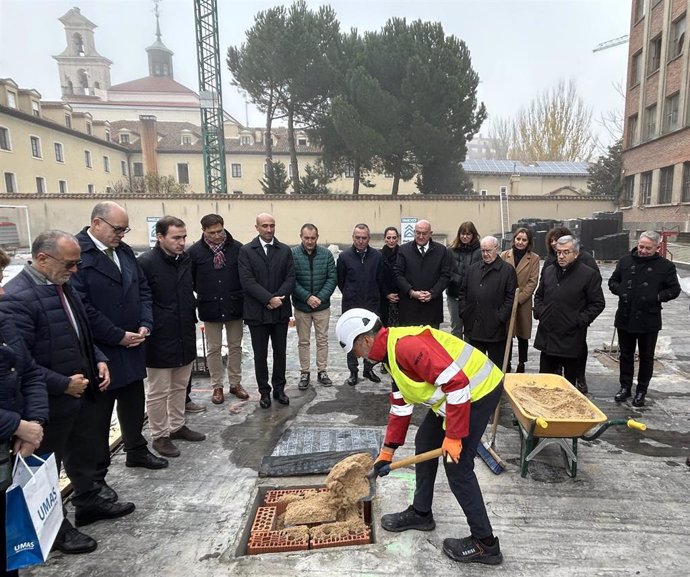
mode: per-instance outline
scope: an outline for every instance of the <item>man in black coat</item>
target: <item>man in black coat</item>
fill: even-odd
[[[109,388],[97,396],[95,407],[98,436],[97,447],[101,454],[94,481],[101,486],[101,496],[113,495],[105,480],[110,464],[109,436],[113,409],[117,399],[117,413],[123,440],[127,466],[160,469],[168,466],[167,460],[154,455],[147,449],[147,442],[142,433],[145,409],[144,379],[146,375],[144,340],[150,333],[153,325],[151,296],[148,284],[131,248],[122,241],[129,228],[129,218],[125,209],[112,201],[103,201],[93,208],[89,227],[85,227],[76,237],[80,244],[82,263],[70,282],[81,297],[85,305],[96,344],[108,358],[111,380]]]
[[[385,295],[385,288],[383,272],[383,259],[381,252],[369,246],[370,238],[370,230],[367,224],[361,223],[354,226],[352,237],[353,243],[351,248],[344,251],[339,255],[336,265],[337,285],[342,294],[342,314],[353,308],[364,308],[379,315],[381,308],[380,304]],[[352,351],[347,354],[347,365],[351,375],[345,380],[346,384],[353,386],[358,383],[358,359]],[[364,365],[363,376],[374,383],[380,383],[381,379],[372,369],[376,365],[364,357]]]
[[[249,326],[254,357],[255,375],[260,395],[260,406],[268,409],[271,405],[271,389],[275,400],[284,405],[289,405],[289,398],[284,391],[286,383],[286,351],[288,324],[292,313],[290,296],[295,286],[295,273],[291,247],[275,239],[275,220],[271,214],[261,213],[256,218],[255,227],[259,235],[241,248],[239,255],[239,265],[240,281],[245,292],[243,314],[245,323]],[[267,359],[269,338],[273,353],[273,365],[270,385]]]
[[[83,304],[68,282],[81,262],[80,247],[75,237],[63,231],[49,230],[38,235],[32,244],[32,262],[5,285],[6,296],[1,302],[2,309],[9,312],[28,349],[42,372],[48,390],[49,419],[44,428],[44,436],[37,454],[54,452],[58,469],[63,461],[74,491],[72,501],[76,508],[76,525],[81,526],[103,519],[117,518],[131,513],[135,508],[133,503],[108,501],[100,495],[100,487],[94,483],[97,463],[101,455],[94,448],[98,434],[96,419],[96,400],[109,386],[110,378],[105,355],[96,347]],[[89,553],[98,546],[95,540],[77,530],[65,519],[53,547],[66,553]]]
[[[427,220],[420,220],[415,225],[415,241],[404,244],[399,248],[395,269],[397,282],[400,289],[398,308],[400,326],[429,325],[437,329],[443,321],[443,291],[447,288],[450,278],[453,264],[452,255],[442,244],[433,241],[431,226]]]
[[[608,283],[610,291],[619,297],[615,320],[618,336],[620,355],[620,389],[614,398],[616,402],[622,402],[631,396],[634,374],[634,358],[636,345],[639,351],[639,365],[636,391],[632,404],[636,407],[643,406],[653,372],[654,354],[658,334],[662,327],[661,311],[662,303],[670,301],[678,297],[681,291],[677,276],[675,264],[658,254],[660,235],[654,231],[646,231],[640,234],[637,246],[627,255],[620,259]]]
[[[555,373],[561,365],[564,370],[564,376],[571,384],[575,385],[580,372],[579,360],[587,347],[586,336],[588,327],[604,309],[605,305],[600,274],[583,263],[579,257],[579,242],[573,236],[567,235],[558,239],[555,250],[557,263],[544,269],[534,300],[534,318],[539,321],[534,347],[541,351],[540,362],[540,373]]]
[[[164,457],[179,457],[180,451],[172,441],[177,439],[193,442],[204,441],[206,435],[187,428],[185,418],[185,402],[187,386],[197,354],[196,339],[196,303],[193,291],[192,264],[188,254],[184,251],[187,233],[185,223],[177,217],[165,216],[156,223],[156,245],[149,251],[139,256],[138,260],[151,290],[153,306],[153,329],[145,344],[148,387],[147,411],[154,449]]]
[[[515,268],[499,257],[499,242],[494,236],[483,237],[480,243],[481,261],[473,264],[467,269],[459,294],[458,307],[464,326],[465,338],[470,345],[486,354],[496,366],[502,367],[513,301],[517,284]]]
[[[219,214],[206,214],[200,221],[202,228],[202,238],[193,244],[188,252],[192,262],[192,273],[197,300],[198,319],[204,322],[204,329],[207,342],[207,352],[206,356],[212,388],[212,403],[221,405],[224,401],[222,356],[223,329],[225,329],[228,353],[227,358],[227,369],[230,394],[242,400],[248,399],[249,395],[241,385],[243,292],[239,276],[239,253],[242,246],[224,227],[224,220]]]

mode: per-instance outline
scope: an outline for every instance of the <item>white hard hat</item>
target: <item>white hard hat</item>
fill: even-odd
[[[368,310],[361,308],[354,308],[347,311],[338,319],[335,330],[337,338],[340,344],[345,350],[346,354],[352,351],[354,340],[360,335],[369,332],[374,326],[379,319],[376,314]]]

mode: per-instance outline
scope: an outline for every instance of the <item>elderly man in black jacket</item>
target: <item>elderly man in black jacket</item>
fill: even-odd
[[[165,216],[156,223],[156,245],[138,258],[151,290],[153,306],[153,330],[146,344],[146,361],[148,385],[147,409],[154,450],[166,457],[178,457],[181,453],[172,440],[203,441],[207,436],[187,427],[185,419],[185,401],[187,386],[193,363],[197,356],[195,301],[190,258],[184,250],[187,235],[185,222],[173,216]]]
[[[459,295],[459,313],[464,325],[465,339],[470,345],[486,354],[496,366],[501,368],[508,334],[508,329],[517,282],[516,269],[499,257],[499,242],[494,236],[487,236],[480,241],[481,261],[473,264],[467,269]]]
[[[539,323],[534,343],[535,348],[540,351],[540,373],[555,373],[562,365],[565,378],[574,386],[580,373],[580,365],[579,360],[587,347],[586,336],[588,327],[605,308],[605,301],[601,285],[601,277],[599,273],[586,265],[579,259],[579,241],[572,236],[567,235],[559,238],[555,250],[557,263],[544,269],[534,300],[534,317]]]
[[[240,280],[245,292],[244,303],[244,321],[249,326],[254,356],[255,375],[260,395],[260,406],[268,409],[271,405],[271,389],[275,400],[284,405],[289,405],[289,398],[284,391],[286,383],[286,353],[288,325],[292,311],[290,296],[295,287],[295,271],[291,248],[275,238],[275,220],[271,214],[261,213],[256,218],[255,227],[259,235],[241,248],[239,255]],[[270,385],[267,359],[269,338],[273,352],[273,365]]]
[[[395,268],[396,277],[400,290],[398,308],[400,326],[429,325],[437,329],[443,321],[443,292],[448,286],[453,266],[453,256],[444,246],[432,239],[433,232],[428,220],[420,220],[415,225],[415,241],[404,244],[399,248]]]
[[[227,358],[227,369],[230,393],[240,399],[245,400],[250,397],[241,384],[242,339],[243,335],[243,292],[239,276],[239,252],[243,244],[234,239],[230,232],[224,228],[224,219],[219,214],[208,214],[201,218],[202,238],[193,244],[188,252],[192,262],[192,273],[197,300],[198,319],[204,322],[204,329],[208,345],[206,357],[212,386],[212,403],[221,405],[224,401],[222,355],[223,329],[225,329],[228,353]]]
[[[615,320],[618,336],[620,355],[620,389],[614,398],[616,402],[622,402],[631,396],[634,374],[634,358],[636,345],[639,351],[639,365],[636,391],[632,404],[636,407],[643,406],[653,373],[654,355],[658,334],[662,327],[661,311],[662,303],[670,301],[678,297],[681,291],[677,276],[675,265],[658,253],[660,235],[654,231],[646,231],[641,233],[636,247],[627,255],[620,259],[608,283],[610,291],[619,297]]]

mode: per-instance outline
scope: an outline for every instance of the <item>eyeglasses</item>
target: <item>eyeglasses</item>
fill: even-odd
[[[568,256],[570,255],[572,251],[570,250],[557,250],[555,251],[557,256]]]
[[[41,253],[47,257],[60,263],[64,266],[64,268],[68,270],[74,267],[82,264],[83,260],[67,260],[59,259],[49,254],[45,253]]]
[[[115,226],[110,223],[102,217],[98,217],[100,220],[104,222],[110,226],[115,234],[126,234],[131,231],[131,228],[127,227],[123,227]]]

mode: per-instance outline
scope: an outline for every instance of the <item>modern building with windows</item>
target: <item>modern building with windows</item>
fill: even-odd
[[[625,212],[624,220],[631,231],[648,228],[686,231],[690,230],[689,212],[690,204],[690,54],[687,41],[690,0],[633,0],[632,4],[623,146],[624,188],[620,204]]]

